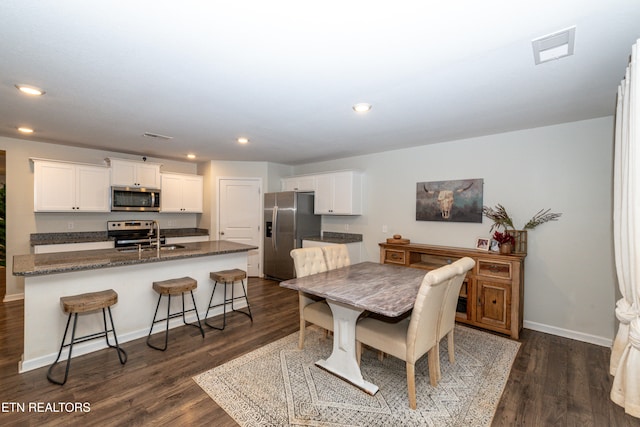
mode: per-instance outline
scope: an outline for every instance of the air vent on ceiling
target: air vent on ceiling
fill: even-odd
[[[153,138],[161,139],[165,140],[169,140],[173,139],[173,137],[159,134],[149,132],[145,132],[143,135],[143,136]]]
[[[576,27],[575,26],[532,40],[532,44],[535,63],[536,65],[568,56],[573,55],[574,49],[575,31]]]

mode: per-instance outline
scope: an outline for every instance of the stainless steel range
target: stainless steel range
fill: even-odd
[[[142,248],[153,246],[157,244],[159,234],[160,244],[165,244],[165,238],[161,233],[158,233],[159,227],[154,226],[156,225],[155,220],[125,220],[121,221],[107,221],[108,231],[108,236],[115,238],[115,248],[128,247],[138,247],[139,244]]]

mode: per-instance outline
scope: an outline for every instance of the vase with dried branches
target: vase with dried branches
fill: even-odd
[[[515,253],[527,253],[527,231],[532,230],[538,226],[547,222],[553,221],[557,221],[563,213],[558,213],[550,212],[550,209],[542,209],[535,214],[524,226],[521,230],[517,230],[513,224],[513,220],[506,210],[501,204],[497,204],[494,208],[483,205],[483,215],[493,221],[490,231],[503,229],[505,234],[513,236],[515,243]]]

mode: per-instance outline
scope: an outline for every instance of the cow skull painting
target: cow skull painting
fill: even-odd
[[[483,179],[468,179],[464,180],[425,182],[417,184],[416,203],[416,220],[429,221],[462,222],[482,222],[482,199]]]

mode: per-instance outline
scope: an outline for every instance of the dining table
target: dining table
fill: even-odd
[[[356,356],[356,323],[362,312],[369,312],[391,318],[401,317],[412,309],[420,286],[427,272],[423,270],[373,262],[363,262],[340,268],[281,282],[280,286],[324,298],[332,310],[334,329],[332,354],[326,359],[317,360],[316,365],[342,378],[372,395],[378,391],[378,386],[367,381],[363,377]]]

